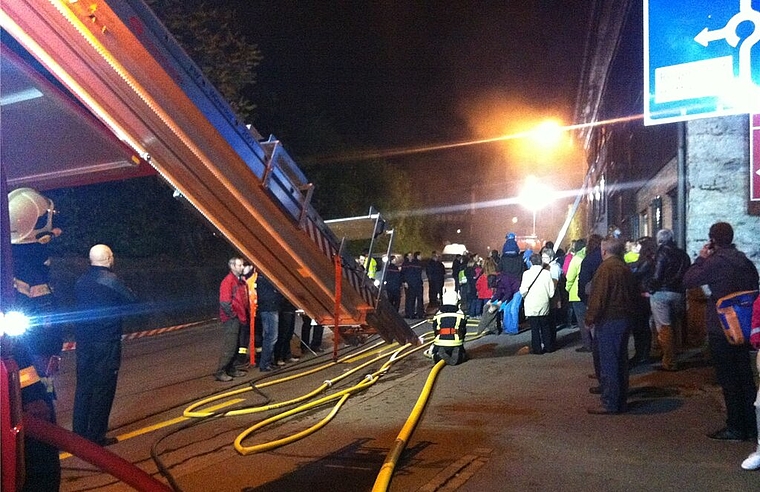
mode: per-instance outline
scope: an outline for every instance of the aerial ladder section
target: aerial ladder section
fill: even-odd
[[[0,4],[0,27],[7,32],[112,132],[154,168],[248,259],[272,280],[278,290],[320,324],[380,333],[386,340],[416,343],[419,339],[348,254],[341,250],[340,241],[311,206],[312,186],[278,139],[261,137],[256,130],[247,128],[142,0],[15,0]]]

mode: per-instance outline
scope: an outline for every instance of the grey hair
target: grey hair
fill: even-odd
[[[674,237],[672,230],[664,228],[658,231],[656,237],[658,245],[666,243],[672,241]]]

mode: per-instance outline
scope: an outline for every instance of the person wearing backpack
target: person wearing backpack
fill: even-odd
[[[719,318],[716,306],[718,300],[732,293],[758,289],[758,271],[754,264],[733,244],[734,232],[732,226],[725,222],[717,222],[710,227],[708,236],[710,241],[703,246],[694,262],[684,275],[683,282],[685,289],[708,285],[711,293],[706,315],[709,349],[717,380],[722,389],[727,414],[725,427],[708,435],[710,439],[729,441],[757,440],[756,414],[754,406],[757,390],[750,360],[750,348],[748,344],[733,345],[728,342]]]

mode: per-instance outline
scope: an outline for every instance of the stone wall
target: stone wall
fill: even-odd
[[[760,217],[748,215],[749,177],[749,149],[748,116],[737,116],[694,120],[686,123],[686,175],[687,191],[686,250],[694,258],[707,240],[709,227],[715,222],[724,221],[731,223],[735,232],[735,245],[760,267]]]

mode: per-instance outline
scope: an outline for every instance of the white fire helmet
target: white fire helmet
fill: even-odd
[[[11,231],[11,244],[47,243],[54,235],[52,222],[54,211],[54,205],[52,201],[32,188],[20,188],[12,191],[8,194],[9,212]]]

